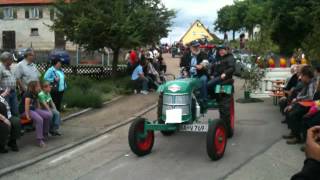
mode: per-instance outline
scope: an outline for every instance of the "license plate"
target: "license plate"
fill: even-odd
[[[180,131],[191,132],[207,132],[208,130],[208,125],[206,124],[184,124],[186,125],[181,125],[180,127]]]

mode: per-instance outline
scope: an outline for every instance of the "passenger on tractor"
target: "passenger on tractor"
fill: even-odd
[[[181,60],[180,65],[180,67],[184,67],[189,74],[190,77],[200,78],[199,79],[201,82],[200,94],[199,101],[204,104],[207,102],[208,91],[207,86],[208,78],[208,74],[207,70],[202,63],[203,61],[207,59],[207,54],[206,54],[200,50],[200,43],[196,40],[191,42],[190,47],[191,52],[189,53],[185,53]]]
[[[228,53],[227,49],[225,46],[221,45],[217,48],[218,50],[216,60],[212,63],[211,72],[211,79],[208,83],[208,88],[210,95],[213,95],[215,90],[216,85],[221,84],[233,84],[233,79],[232,79],[234,71],[235,71],[235,60],[232,54]]]

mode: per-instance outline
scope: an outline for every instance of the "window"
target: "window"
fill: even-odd
[[[5,19],[13,19],[14,17],[14,13],[13,8],[4,8],[3,13],[4,20]]]
[[[29,13],[30,18],[33,19],[38,19],[39,17],[39,13],[40,15],[39,10],[38,8],[30,8]]]
[[[31,34],[29,35],[34,36],[39,36],[39,33],[38,28],[31,28]]]
[[[42,18],[42,10],[41,8],[33,7],[31,8],[29,8],[25,9],[25,18],[28,19],[38,19]]]

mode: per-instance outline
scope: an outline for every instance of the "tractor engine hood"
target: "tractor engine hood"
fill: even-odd
[[[195,78],[190,78],[186,79],[182,79],[171,81],[168,82],[160,86],[159,87],[157,91],[162,93],[169,94],[177,94],[182,93],[186,94],[187,93],[189,94],[193,92],[193,90],[194,90],[201,87],[200,85],[201,85],[199,80]]]

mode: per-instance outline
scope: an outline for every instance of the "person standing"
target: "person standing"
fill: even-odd
[[[35,64],[33,63],[35,54],[34,55],[34,51],[30,48],[28,48],[25,53],[24,58],[21,62],[19,62],[17,66],[15,71],[15,75],[17,79],[17,84],[21,95],[25,93],[23,92],[26,92],[29,82],[34,81],[39,81],[40,74]]]
[[[136,51],[133,49],[132,49],[130,53],[130,62],[131,66],[135,68],[136,65],[138,61],[138,59]]]
[[[44,79],[50,83],[52,87],[51,93],[52,99],[56,107],[59,112],[61,111],[61,106],[64,93],[64,92],[66,88],[65,75],[61,67],[62,67],[62,63],[60,59],[58,58],[56,58],[52,60],[52,67],[49,68],[46,72],[44,76]]]
[[[4,97],[8,103],[10,107],[10,110],[13,116],[19,116],[18,103],[16,89],[16,78],[10,67],[13,61],[13,56],[9,52],[5,52],[0,55],[0,62],[1,60],[0,69],[0,88],[3,90],[9,89],[9,94],[5,97]]]

